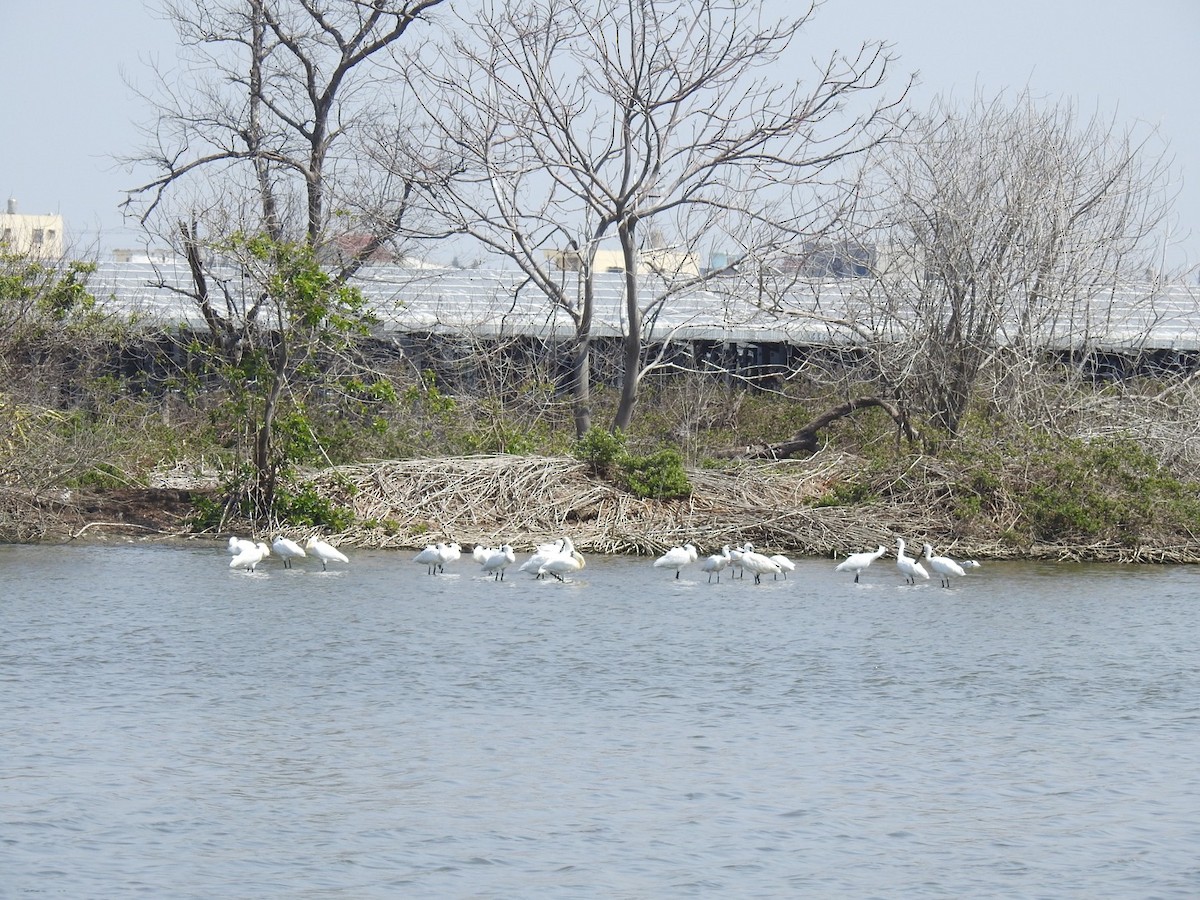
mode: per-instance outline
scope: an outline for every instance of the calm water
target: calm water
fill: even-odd
[[[229,571],[223,547],[0,547],[0,896],[260,898],[1063,897],[1197,897],[1200,880],[1200,569],[991,564],[946,589],[903,586],[890,559],[875,564],[857,587],[825,560],[801,563],[788,581],[707,583],[697,571],[678,582],[643,559],[593,557],[574,584],[539,583],[513,571],[502,584],[480,578],[469,559],[432,578],[405,553],[359,552],[335,572],[268,564],[255,575]]]

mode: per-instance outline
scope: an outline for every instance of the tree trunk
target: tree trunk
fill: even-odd
[[[281,330],[277,339],[281,344],[275,349],[272,381],[265,398],[262,416],[256,436],[254,459],[256,482],[256,500],[262,513],[270,514],[273,508],[275,491],[279,468],[277,463],[278,455],[273,452],[274,420],[278,407],[279,399],[288,382],[287,367],[289,356],[287,338],[283,333],[281,321]]]
[[[623,340],[622,368],[620,397],[613,424],[613,429],[628,430],[636,404],[640,371],[642,340],[642,319],[638,291],[638,263],[632,224],[623,223],[618,228],[625,266],[625,288],[626,334]]]
[[[590,390],[592,326],[594,305],[594,270],[589,259],[585,270],[581,271],[583,296],[582,306],[575,321],[575,345],[571,362],[572,389],[572,408],[574,419],[576,440],[580,439],[592,428],[592,415]]]
[[[572,409],[574,418],[576,439],[581,439],[592,427],[592,416],[590,394],[590,338],[586,335],[579,335],[573,352],[571,362],[571,373]]]

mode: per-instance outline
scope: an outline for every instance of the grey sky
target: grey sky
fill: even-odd
[[[1097,109],[1123,124],[1141,122],[1157,127],[1175,159],[1180,192],[1176,205],[1177,224],[1166,256],[1170,265],[1200,264],[1200,108],[1194,96],[1200,84],[1200,3],[1190,0],[1010,0],[1003,3],[952,0],[828,0],[811,25],[807,47],[818,57],[874,37],[890,41],[899,57],[897,74],[919,70],[922,83],[914,99],[922,106],[935,94],[950,92],[966,100],[977,90],[1028,89],[1035,97],[1074,99],[1083,114]],[[0,119],[7,139],[0,145],[0,192],[17,199],[22,213],[61,213],[77,250],[138,245],[138,231],[124,226],[117,206],[133,179],[113,159],[134,152],[140,140],[133,123],[146,118],[146,110],[123,82],[123,74],[136,81],[147,79],[146,59],[157,56],[169,64],[175,52],[173,31],[152,13],[156,0],[0,0]],[[794,0],[767,0],[785,12]]]

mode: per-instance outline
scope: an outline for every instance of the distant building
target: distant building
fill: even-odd
[[[152,263],[165,264],[177,258],[177,254],[172,250],[164,248],[140,248],[136,249],[124,248],[119,248],[112,251],[113,262],[124,263]]]
[[[63,221],[61,215],[26,215],[17,213],[17,200],[9,198],[6,211],[0,214],[0,247],[4,252],[48,259],[60,259],[64,254]]]
[[[648,248],[638,255],[637,274],[664,274],[686,276],[695,276],[701,274],[699,265],[694,255],[675,252],[665,248]],[[620,250],[597,250],[593,258],[592,271],[599,273],[620,273],[625,271],[624,256]],[[558,270],[576,272],[582,268],[582,260],[578,251],[546,251],[546,257]]]
[[[319,256],[321,262],[330,265],[343,265],[363,254],[375,239],[372,235],[361,233],[347,233],[333,238],[330,242],[322,247]],[[363,262],[370,264],[379,264],[396,265],[399,260],[394,251],[385,244],[374,249]]]
[[[342,266],[350,263],[364,252],[376,238],[368,234],[360,233],[347,233],[334,238],[319,251],[318,258],[321,263],[333,266]],[[363,261],[365,264],[377,266],[382,265],[414,269],[435,269],[443,267],[396,251],[386,243],[374,249]]]
[[[879,274],[878,267],[879,253],[875,247],[849,241],[829,242],[807,241],[796,251],[774,257],[765,263],[741,258],[725,250],[714,250],[709,257],[709,272],[747,272],[759,267],[766,271],[809,279],[832,280],[848,278],[875,277]]]
[[[664,277],[684,276],[691,277],[700,275],[700,267],[695,255],[672,249],[661,232],[652,228],[644,247],[637,254],[636,274],[643,275],[654,274]],[[624,254],[620,249],[596,249],[591,258],[591,272],[596,273],[623,273],[625,269]],[[583,268],[583,255],[577,250],[562,251],[545,251],[545,257],[550,264],[561,271],[578,272]]]
[[[803,248],[801,255],[789,259],[784,266],[784,271],[793,272],[811,278],[842,278],[869,277],[875,274],[877,255],[875,249],[858,243],[843,241],[830,243],[809,242]]]

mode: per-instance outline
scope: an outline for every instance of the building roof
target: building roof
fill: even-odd
[[[482,337],[526,336],[549,340],[570,338],[575,330],[569,311],[552,306],[538,288],[518,272],[364,266],[352,283],[362,291],[383,332],[468,333]],[[845,324],[847,320],[868,325],[879,316],[870,294],[878,285],[869,278],[827,279],[794,287],[778,303],[759,303],[733,280],[715,282],[706,288],[683,291],[646,316],[645,335],[649,341],[700,340],[746,343],[841,344],[861,342]],[[1200,292],[1188,284],[1146,284],[1096,294],[1039,328],[1049,343],[1063,347],[1089,346],[1104,349],[1200,350]],[[144,317],[162,326],[203,325],[200,316],[185,293],[190,283],[186,265],[181,259],[160,263],[101,263],[91,281],[94,294],[108,307]],[[623,274],[597,274],[592,335],[599,337],[624,335],[626,328]],[[242,296],[240,276],[232,268],[218,277],[234,298]],[[646,293],[642,307],[666,286],[651,276],[640,276]],[[1010,323],[1003,332],[1012,340],[1018,323]]]

